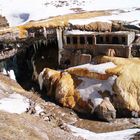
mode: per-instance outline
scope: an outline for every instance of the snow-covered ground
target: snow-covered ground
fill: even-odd
[[[98,22],[98,21],[110,23],[114,20],[120,20],[128,22],[130,25],[136,25],[134,26],[140,27],[140,15],[139,17],[140,13],[140,10],[136,10],[136,8],[132,8],[132,9],[122,13],[117,10],[116,10],[111,14],[113,15],[107,16],[102,16],[88,19],[84,19],[80,20],[82,19],[71,20],[68,22],[74,25],[80,25],[89,24],[93,22]]]
[[[0,99],[0,110],[1,110],[11,113],[16,113],[20,114],[26,111],[26,110],[29,106],[29,100],[26,98],[18,94],[11,94],[10,96],[6,98]]]
[[[75,127],[71,125],[68,125],[68,126],[71,130],[73,133],[73,135],[78,136],[80,136],[86,139],[87,140],[129,140],[132,136],[133,134],[139,132],[140,130],[140,129],[130,129],[119,131],[104,133],[98,133],[98,134],[87,130]]]
[[[118,9],[125,10],[126,13],[120,17],[122,17],[122,16],[126,19],[130,20],[131,18],[135,19],[135,15],[137,16],[136,20],[139,18],[138,15],[140,15],[140,10],[136,10],[136,8],[140,8],[140,0],[93,0],[0,0],[0,14],[5,15],[7,18],[11,26],[13,26],[21,24],[30,20],[37,20],[50,17],[53,16],[60,15],[77,12],[74,9],[78,8],[84,11],[104,10],[113,9]],[[116,11],[112,13],[114,14],[112,18],[116,18],[116,14],[120,13],[119,10],[116,10]]]
[[[19,94],[14,93],[14,94],[9,95],[8,97],[0,99],[0,110],[1,110],[11,113],[15,113],[19,114],[23,113],[27,111],[27,108],[28,110],[30,106],[29,102],[30,103],[29,99]],[[43,111],[39,105],[36,105],[35,108],[37,114],[38,114]]]

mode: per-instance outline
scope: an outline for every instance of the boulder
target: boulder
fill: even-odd
[[[55,99],[64,106],[67,107],[72,108],[74,107],[76,103],[74,97],[74,91],[75,93],[74,88],[74,81],[69,73],[65,72],[64,72],[60,74],[62,75],[61,76],[60,80],[57,81],[56,86],[55,95]]]
[[[124,58],[110,57],[104,56],[96,59],[98,63],[103,62],[105,63],[97,65],[87,64],[78,66],[67,69],[63,72],[54,71],[54,70],[45,71],[44,74],[50,78],[44,78],[44,83],[52,83],[49,87],[49,92],[52,94],[51,86],[53,86],[54,98],[60,103],[64,106],[71,108],[83,113],[96,113],[100,118],[108,120],[115,118],[115,108],[118,114],[120,115],[129,117],[130,116],[136,117],[140,116],[140,74],[139,76],[140,68],[140,62],[139,58],[132,58],[128,59]],[[107,97],[111,100],[103,100]],[[48,72],[51,71],[52,75]],[[110,114],[109,118],[107,114]]]
[[[99,60],[106,61],[110,61],[114,62],[117,66],[117,67],[110,69],[106,70],[106,74],[107,73],[110,75],[116,75],[118,76],[115,82],[113,87],[115,94],[113,99],[113,103],[116,109],[119,110],[127,110],[127,112],[131,113],[131,116],[138,117],[140,114],[140,74],[139,76],[140,68],[140,62],[139,58],[133,58],[129,59],[112,57],[103,57]]]
[[[108,79],[110,75],[105,72],[106,69],[113,68],[117,66],[113,63],[111,62],[107,63],[104,63],[96,65],[90,64],[91,63],[86,64],[73,67],[71,67],[65,70],[66,71],[71,74],[73,75],[85,77],[89,78],[93,78],[101,80],[106,80]]]
[[[105,97],[103,101],[102,100],[101,104],[96,107],[95,112],[97,114],[98,118],[106,121],[111,121],[111,120],[116,118],[116,111],[114,107],[110,101],[111,100],[107,97]]]
[[[72,108],[78,112],[94,114],[96,109],[96,113],[101,119],[109,121],[115,118],[116,111],[111,102],[104,97],[109,97],[113,95],[114,93],[112,89],[112,85],[113,85],[116,78],[117,77],[106,75],[105,70],[108,68],[113,68],[116,66],[112,63],[106,63],[106,69],[104,64],[97,66],[90,64],[89,63],[90,67],[89,66],[90,70],[86,68],[86,72],[82,70],[82,66],[82,64],[80,69],[81,71],[77,70],[77,66],[75,69],[74,67],[61,72],[57,71],[47,68],[42,71],[39,76],[40,81],[42,81],[41,85],[43,84],[47,89],[47,95],[51,96],[51,97],[55,98],[56,101],[66,107]],[[98,67],[102,68],[102,71],[98,70],[97,72]],[[104,77],[101,75],[103,75],[107,76],[105,78],[101,78]],[[96,77],[95,74],[99,74]],[[86,66],[84,65],[83,65],[84,68]]]

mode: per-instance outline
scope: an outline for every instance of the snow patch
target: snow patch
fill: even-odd
[[[95,32],[86,31],[76,30],[72,30],[70,31],[66,30],[65,32],[64,30],[64,35],[71,35],[69,34],[74,35],[78,35],[76,34],[81,35],[90,34],[88,35],[95,33]]]
[[[81,98],[85,101],[91,100],[92,104],[93,102],[94,110],[103,100],[103,99],[100,92],[109,91],[110,95],[112,95],[114,93],[112,89],[113,83],[114,85],[115,79],[118,77],[114,76],[109,77],[107,80],[89,79],[91,78],[78,78],[82,80],[82,83],[77,87],[77,91],[79,91]]]
[[[77,68],[81,68],[86,69],[90,72],[94,72],[102,74],[106,74],[105,73],[106,70],[111,68],[115,68],[117,66],[115,64],[111,62],[107,62],[107,63],[98,64],[96,65],[90,64],[90,63],[77,66],[68,68],[70,69]]]
[[[26,110],[29,106],[29,99],[25,97],[18,94],[14,94],[16,93],[12,94],[8,97],[6,98],[0,99],[0,110],[1,110],[11,113],[15,113],[20,114],[26,111]]]
[[[87,140],[94,140],[92,139],[99,140],[127,140],[131,138],[133,134],[134,134],[140,131],[140,129],[130,129],[119,131],[104,133],[95,133],[84,129],[78,128],[74,126],[70,125],[67,126],[71,129],[71,130],[74,136],[80,136],[86,139]]]
[[[100,105],[103,100],[101,94],[106,91],[109,92],[110,95],[113,95],[114,91],[113,93],[112,87],[114,83],[117,76],[110,76],[107,80],[103,80],[95,79],[91,78],[79,77],[80,81],[81,79],[82,81],[78,87],[76,88],[80,95],[83,100],[87,102],[88,102],[90,99],[93,104],[93,110],[99,105]],[[69,70],[79,68],[83,69],[87,69],[89,72],[93,72],[101,74],[106,74],[106,70],[111,68],[115,68],[116,66],[115,64],[111,62],[106,62],[108,63],[104,63],[96,65],[90,64],[90,63],[77,66],[69,68]]]
[[[69,23],[75,25],[85,25],[89,24],[93,22],[98,22],[96,21],[103,22],[112,23],[113,20],[117,20],[124,21],[130,23],[130,25],[134,25],[138,27],[140,27],[139,25],[140,21],[140,16],[139,18],[140,12],[140,11],[132,11],[134,10],[122,13],[116,12],[115,14],[113,11],[112,15],[106,16],[101,16],[93,18],[83,19],[69,20]]]
[[[10,95],[6,98],[4,98],[0,99],[0,110],[1,110],[11,113],[15,113],[20,114],[26,112],[29,107],[30,109],[30,100],[27,98],[19,94],[15,93],[14,93]],[[38,114],[42,112],[43,112],[43,110],[37,103],[35,106],[36,114]]]

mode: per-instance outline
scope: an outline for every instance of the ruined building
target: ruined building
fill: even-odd
[[[7,74],[10,73],[10,70],[13,70],[16,76],[16,79],[22,80],[27,77],[32,78],[37,80],[38,74],[46,67],[53,68],[51,69],[65,68],[76,65],[87,63],[93,62],[95,56],[102,55],[114,56],[125,57],[127,58],[133,56],[140,56],[139,49],[140,43],[139,31],[129,30],[118,31],[117,29],[112,31],[97,31],[91,28],[90,31],[80,30],[67,26],[62,25],[54,24],[54,22],[50,23],[40,21],[36,23],[31,24],[30,22],[26,25],[16,27],[6,28],[0,31],[0,71]],[[24,77],[24,75],[26,72],[28,76]]]
[[[127,31],[107,32],[91,32],[75,30],[71,30],[73,31],[65,31],[63,35],[63,39],[64,45],[63,44],[64,51],[63,49],[62,55],[61,64],[65,66],[69,66],[81,64],[88,63],[92,61],[93,57],[100,55],[106,55],[111,56],[124,57],[128,58],[132,56],[131,53],[133,43],[135,39],[135,34],[136,33]]]

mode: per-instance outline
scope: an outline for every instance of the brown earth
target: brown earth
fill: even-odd
[[[1,94],[3,90],[3,96],[2,98],[9,95],[8,91],[8,87],[15,87],[14,90],[10,90],[10,95],[14,92],[16,92],[23,95],[37,103],[44,109],[45,114],[37,116],[33,114],[28,114],[24,113],[20,115],[7,113],[1,111],[0,114],[0,140],[18,140],[18,139],[22,140],[26,139],[28,140],[33,139],[37,140],[44,139],[42,140],[47,139],[47,137],[51,140],[67,140],[65,139],[72,140],[82,140],[81,138],[73,137],[69,129],[65,127],[64,123],[69,124],[74,124],[79,127],[87,129],[98,133],[101,132],[109,132],[113,131],[126,129],[130,128],[139,127],[140,123],[139,119],[117,119],[114,121],[109,123],[105,122],[97,121],[93,120],[90,116],[90,120],[86,119],[85,119],[86,114],[77,116],[76,113],[69,109],[61,107],[49,101],[46,101],[42,99],[36,94],[32,92],[28,92],[23,89],[15,82],[7,77],[3,76],[1,76],[0,81],[0,92]],[[4,86],[2,86],[3,84],[4,82]],[[84,119],[82,119],[83,117],[84,115]]]
[[[67,140],[83,140],[82,138],[73,136],[70,132],[67,132],[63,130],[56,126],[52,126],[49,122],[46,122],[41,119],[37,117],[32,116],[27,114],[18,115],[16,114],[12,114],[4,112],[0,112],[0,140],[32,140],[30,139],[37,140]]]

